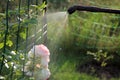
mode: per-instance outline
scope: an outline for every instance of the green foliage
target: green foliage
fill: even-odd
[[[118,29],[119,23],[118,18],[120,17],[116,17],[116,15],[107,14],[101,13],[95,13],[85,12],[81,12],[79,13],[77,12],[69,16],[69,27],[67,31],[69,31],[66,33],[70,35],[66,35],[70,38],[66,39],[65,40],[66,44],[72,44],[66,47],[70,47],[70,46],[79,50],[82,49],[83,49],[90,50],[88,49],[94,50],[92,49],[97,50],[97,49],[100,50],[100,49],[105,50],[111,52],[113,52],[118,51],[120,43],[119,39],[120,37],[119,32],[120,30]],[[112,31],[111,31],[111,27],[115,29]],[[112,32],[113,32],[112,35],[110,35],[111,33]],[[68,42],[71,40],[71,43]],[[118,32],[115,31],[118,30]],[[113,22],[114,20],[114,24]],[[117,18],[114,18],[115,17]],[[116,34],[117,33],[119,34]]]
[[[20,37],[24,39],[25,41],[26,37],[26,33],[25,32],[21,32],[20,35]]]
[[[105,67],[107,65],[107,61],[111,59],[113,59],[113,55],[108,54],[108,52],[104,52],[101,50],[97,51],[99,52],[93,53],[88,51],[87,54],[91,55],[92,57],[93,55],[93,59],[97,61],[99,63],[100,61],[101,67]]]
[[[77,71],[76,68],[79,62],[82,66],[82,63],[86,63],[85,62],[87,58],[88,57],[82,54],[78,55],[80,56],[74,54],[76,54],[75,52],[67,53],[63,53],[60,51],[56,52],[58,53],[52,53],[53,56],[51,56],[50,66],[50,70],[52,74],[50,78],[50,80],[68,80],[66,79],[73,80],[90,80],[88,79],[93,80],[98,80],[100,79],[94,76],[88,75],[88,74]],[[55,58],[56,56],[56,60]]]
[[[86,75],[88,74],[82,74],[81,72],[81,74],[73,72],[69,73],[71,72],[61,72],[60,74],[60,72],[56,74],[55,73],[54,77],[55,75],[54,80],[67,80],[65,79],[74,80],[90,80],[88,79],[93,80],[100,80],[98,78],[91,76]]]
[[[5,17],[5,14],[4,13],[0,13],[0,17]]]
[[[13,44],[14,43],[10,40],[9,40],[6,42],[6,46],[7,44],[10,48]]]
[[[4,44],[5,43],[0,43],[0,49],[3,48]]]
[[[54,4],[65,3],[69,1],[67,0],[50,0],[48,1]]]
[[[65,7],[70,5],[65,5],[69,3],[69,0],[48,0],[48,5],[49,3],[48,7],[49,5],[49,9],[53,9],[54,10],[58,9],[59,11],[61,9],[62,10],[67,8]]]
[[[26,77],[22,75],[23,73],[23,66],[25,62],[26,58],[26,54],[28,50],[28,47],[25,47],[26,44],[26,38],[32,37],[30,36],[34,34],[33,31],[32,32],[30,31],[35,29],[36,24],[38,24],[38,19],[37,21],[38,14],[38,12],[40,16],[41,15],[43,14],[43,8],[47,7],[46,6],[45,3],[38,5],[34,5],[35,7],[36,8],[30,7],[29,13],[28,15],[27,9],[27,5],[25,5],[25,7],[23,2],[20,9],[20,14],[18,13],[18,6],[17,1],[13,0],[11,0],[9,6],[12,4],[13,4],[10,9],[9,7],[8,14],[8,31],[6,37],[6,43],[3,42],[5,42],[5,31],[7,31],[6,28],[6,13],[5,11],[0,13],[0,53],[1,51],[0,58],[0,64],[3,61],[2,75],[0,75],[0,79],[10,80],[8,79],[13,78],[15,80],[35,80],[31,77]],[[5,57],[4,62],[2,55],[6,56]],[[30,46],[31,47],[30,41],[28,40],[27,42],[29,42]],[[5,48],[4,54],[3,52],[4,46]],[[27,33],[27,27],[29,28]],[[4,44],[5,44],[7,45],[5,46]],[[31,6],[33,5],[29,5]],[[18,16],[20,15],[20,17]],[[0,65],[1,68],[1,64]],[[15,3],[17,4],[14,4]]]
[[[47,8],[46,2],[45,2],[41,5],[32,5],[30,6],[36,9],[41,10],[43,10],[46,6]]]

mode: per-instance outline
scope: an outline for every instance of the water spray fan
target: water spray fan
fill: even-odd
[[[68,9],[68,13],[71,14],[75,12],[76,11],[82,11],[95,12],[100,12],[107,13],[120,14],[120,10],[116,10],[112,9],[102,8],[91,6],[83,6],[79,5],[75,5],[73,6]]]
[[[93,13],[108,13],[108,14],[102,14],[99,16],[99,14],[91,14],[89,15],[89,14],[85,14],[85,15],[88,15],[88,16],[83,16],[82,17],[80,16],[80,17],[78,17],[79,15],[77,17],[75,16],[76,19],[73,19],[72,18],[70,20],[73,20],[75,23],[71,23],[70,26],[73,26],[71,28],[73,28],[71,29],[73,32],[73,34],[76,33],[75,35],[79,37],[76,38],[80,39],[77,41],[78,43],[77,43],[79,48],[85,48],[89,50],[89,49],[102,49],[102,50],[111,51],[113,52],[119,50],[119,46],[120,44],[119,44],[119,36],[120,34],[119,34],[119,29],[120,29],[119,24],[118,24],[120,22],[118,21],[119,20],[119,17],[118,17],[120,13],[120,9],[111,9],[111,8],[100,8],[100,7],[96,7],[96,6],[82,6],[82,5],[73,5],[73,6],[69,7],[67,11],[69,15],[70,14],[70,15],[73,14],[74,12],[79,11],[83,12],[83,11],[86,11],[86,12],[93,12]],[[111,19],[112,17],[108,17],[108,16],[110,16],[111,14],[117,14],[117,15],[112,15],[114,17],[115,16],[115,18],[117,18],[117,19]],[[80,28],[79,28],[79,25],[78,25],[79,23],[83,23],[80,25]],[[79,31],[79,33],[77,33],[74,30]],[[78,19],[81,19],[81,21],[78,21]],[[80,15],[84,15],[84,13]],[[105,17],[101,17],[101,16],[105,16]],[[88,16],[90,16],[89,18]],[[86,20],[85,18],[87,18]],[[73,17],[74,17],[74,14]],[[94,16],[94,15],[96,15]],[[116,16],[118,16],[116,17]],[[103,20],[103,19],[105,19]],[[114,20],[112,21],[112,20]],[[76,25],[76,24],[78,24]],[[83,26],[81,27],[81,26]],[[76,15],[77,15],[77,14]],[[78,18],[77,17],[78,17]],[[107,18],[108,17],[108,18]],[[76,21],[76,22],[75,21]],[[117,23],[117,24],[116,23]],[[72,29],[73,29],[73,30]],[[115,43],[116,42],[116,43]]]

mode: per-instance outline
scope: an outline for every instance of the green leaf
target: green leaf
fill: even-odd
[[[6,46],[7,44],[10,48],[13,44],[14,43],[10,40],[9,40],[6,42]]]
[[[28,20],[28,19],[23,20],[23,23],[20,25],[24,26],[28,26],[28,24],[37,24],[38,22],[36,18],[32,18]]]
[[[4,63],[6,68],[9,68],[9,66],[7,62],[8,62],[6,58],[4,61]]]
[[[5,17],[5,14],[4,13],[0,13],[0,17],[1,16]]]
[[[31,80],[35,80],[34,77],[30,77],[29,79]]]
[[[21,38],[26,39],[26,33],[25,32],[21,32],[20,35]]]
[[[35,24],[37,24],[37,19],[35,18],[31,18],[30,21],[30,23]]]
[[[35,5],[29,5],[32,7],[37,8],[39,6]]]
[[[25,10],[21,9],[20,12],[20,14],[24,14],[25,12]]]
[[[47,6],[45,1],[42,5],[31,5],[31,7],[41,10],[45,8]]]
[[[102,62],[101,65],[101,67],[104,67],[108,64],[106,62]]]
[[[46,7],[47,6],[45,1],[41,6],[38,7],[41,9],[42,9]]]
[[[4,47],[4,43],[0,43],[0,49]]]

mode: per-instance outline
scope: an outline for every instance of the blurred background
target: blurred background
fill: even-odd
[[[120,5],[119,0],[109,1],[111,0],[47,0],[47,10],[46,14],[47,24],[47,47],[49,48],[51,55],[50,54],[50,59],[49,68],[51,73],[50,80],[120,80],[120,63],[119,65],[120,57],[120,15],[116,14],[102,13],[82,12],[77,11],[74,13],[70,15],[67,13],[67,9],[72,6],[75,5],[94,6],[102,8],[120,9]],[[39,44],[43,43],[44,39],[42,39],[42,25],[44,25],[42,21],[44,12],[35,13],[33,12],[37,10],[32,6],[30,6],[30,11],[28,16],[27,9],[27,1],[21,0],[21,8],[20,15],[22,20],[21,22],[19,34],[19,42],[18,40],[19,45],[14,44],[17,44],[16,38],[17,38],[18,27],[17,29],[18,23],[18,8],[19,0],[10,0],[9,9],[9,28],[8,32],[9,32],[7,40],[6,49],[7,54],[5,55],[7,61],[9,60],[18,64],[21,64],[24,53],[27,53],[34,44]],[[4,46],[4,32],[6,29],[5,12],[6,14],[6,0],[0,0],[0,53],[2,54]],[[6,77],[6,80],[11,76],[11,72],[12,68],[11,66],[9,70],[5,65],[3,72],[4,71],[3,75]],[[17,80],[19,76],[21,80],[21,74],[22,74],[21,70],[15,70],[14,75],[14,79]],[[16,53],[19,55],[13,56],[9,53],[14,49],[16,49],[16,46],[18,46],[18,49],[17,50],[21,53]],[[42,0],[40,0],[36,3],[38,3],[43,6],[38,6],[38,9],[42,9],[45,5],[41,4]],[[28,35],[28,41],[26,36],[27,36],[26,32],[27,28],[26,26],[29,26]],[[35,0],[30,0],[30,4],[36,4]],[[11,65],[11,63],[10,62],[6,62],[6,65]],[[2,62],[2,57],[0,57],[0,62]],[[27,20],[29,15],[31,19]],[[26,44],[29,44],[27,45],[27,50],[26,48]],[[9,58],[9,56],[12,56],[12,58]],[[9,75],[5,75],[8,73],[9,71]],[[24,80],[27,80],[27,78],[24,78]],[[36,14],[38,15],[36,19]]]

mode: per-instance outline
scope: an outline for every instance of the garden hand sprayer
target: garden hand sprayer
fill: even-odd
[[[68,13],[71,14],[75,12],[76,11],[82,11],[95,12],[100,12],[107,13],[120,14],[120,10],[109,9],[105,8],[101,8],[90,6],[83,6],[79,5],[75,5],[73,6],[68,9]]]

